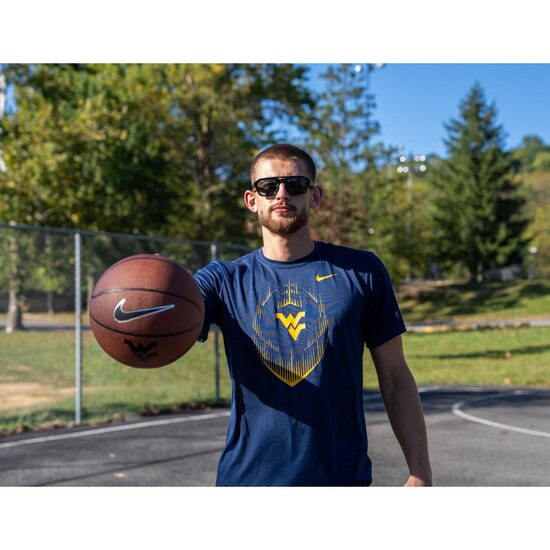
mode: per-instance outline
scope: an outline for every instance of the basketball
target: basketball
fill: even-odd
[[[185,354],[195,343],[202,329],[204,317],[204,303],[198,285],[190,273],[181,265],[169,258],[153,254],[140,254],[120,260],[105,271],[98,280],[92,292],[89,308],[90,325],[96,340],[106,353],[122,364],[138,368],[156,368],[172,363]]]

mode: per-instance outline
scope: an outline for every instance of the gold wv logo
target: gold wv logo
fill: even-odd
[[[305,323],[298,324],[305,315],[305,311],[300,311],[295,318],[292,314],[288,314],[286,317],[281,313],[276,313],[275,317],[282,322],[283,326],[287,329],[291,337],[296,341],[301,331],[306,328]]]

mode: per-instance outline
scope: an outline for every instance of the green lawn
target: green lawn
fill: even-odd
[[[436,334],[405,334],[404,343],[408,362],[419,384],[443,383],[447,384],[506,385],[550,387],[550,327],[485,330]],[[88,423],[108,420],[121,415],[144,414],[183,409],[188,406],[213,405],[216,400],[214,365],[213,337],[205,344],[198,344],[185,356],[173,365],[151,370],[134,369],[120,365],[106,356],[89,333],[85,333],[83,342],[84,422]],[[74,418],[74,336],[70,333],[28,331],[10,334],[0,333],[0,432],[43,425],[70,424]],[[223,401],[229,398],[230,386],[221,338],[220,396]],[[377,384],[370,356],[365,352],[365,388],[376,388]]]
[[[550,327],[538,328],[494,329],[427,334],[407,333],[403,338],[405,353],[410,367],[418,384],[451,384],[515,386],[550,387]],[[367,360],[368,366],[365,373],[365,386],[376,387],[374,369]]]
[[[83,340],[83,422],[95,422],[126,414],[152,414],[191,406],[210,405],[217,403],[213,336],[204,344],[197,344],[182,358],[173,364],[157,369],[136,369],[124,366],[109,358],[97,344],[90,333],[85,333]],[[61,333],[29,331],[9,334],[0,333],[0,348],[2,352],[0,359],[0,431],[12,429],[18,426],[35,426],[39,424],[67,424],[74,420],[75,392],[75,342],[73,333]],[[229,399],[230,385],[221,340],[219,396],[222,401]]]
[[[437,284],[407,285],[398,290],[399,303],[404,317],[408,322],[454,319],[459,320],[469,319],[473,320],[507,318],[550,317],[550,281],[518,281],[511,283],[486,283],[481,285],[469,284]]]

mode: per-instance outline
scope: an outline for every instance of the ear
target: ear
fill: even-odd
[[[244,194],[244,201],[247,208],[252,212],[256,213],[257,211],[257,199],[256,195],[253,191],[249,190],[246,190]]]
[[[317,208],[321,205],[323,197],[323,188],[319,185],[315,185],[312,190],[310,201],[310,206],[313,210]]]

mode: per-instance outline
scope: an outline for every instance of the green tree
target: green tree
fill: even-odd
[[[366,126],[368,105],[366,99],[365,81],[362,75],[354,70],[354,64],[330,65],[321,76],[324,85],[317,100],[317,104],[310,122],[311,132],[306,146],[313,151],[319,166],[318,180],[325,190],[323,206],[315,215],[314,231],[315,237],[343,245],[367,248],[369,236],[369,224],[367,203],[370,199],[368,183],[375,170],[374,165],[367,162],[374,157],[369,147],[369,138],[379,130],[376,124]]]
[[[546,172],[550,171],[550,150],[546,151],[541,151],[537,153],[533,161],[532,167],[534,172]]]
[[[374,179],[372,187],[372,224],[374,232],[371,238],[371,247],[383,258],[395,281],[414,278],[422,278],[428,274],[432,258],[430,247],[431,237],[430,217],[426,206],[431,198],[426,180],[426,173],[431,163],[430,159],[415,160],[415,156],[410,154],[405,162],[399,161],[395,151],[390,150],[386,168]],[[406,167],[407,171],[402,170]]]
[[[540,155],[550,155],[550,147],[544,144],[543,140],[539,136],[533,135],[528,135],[523,137],[520,147],[512,151],[512,157],[519,165],[520,170],[523,172],[535,172],[540,170],[540,168],[537,164],[537,158]]]
[[[6,170],[0,173],[0,221],[37,225],[147,234],[206,240],[244,241],[243,230],[247,213],[240,205],[242,192],[248,183],[247,171],[251,156],[263,145],[281,137],[285,125],[297,125],[303,111],[311,108],[311,99],[303,84],[306,70],[292,65],[104,65],[11,65],[5,71],[18,107],[1,120],[1,147]],[[52,293],[59,283],[42,279],[41,285]],[[18,290],[22,285],[12,280],[13,300],[19,305]],[[12,247],[10,257],[17,263],[17,249]],[[12,279],[23,271],[14,267]]]
[[[168,170],[164,144],[159,137],[163,100],[160,88],[151,85],[150,67],[103,65],[21,65],[8,67],[7,74],[15,89],[17,108],[2,120],[2,145],[6,170],[0,176],[0,220],[37,225],[128,232],[149,232],[167,223],[168,205],[173,204],[177,195],[167,176]],[[60,287],[56,274],[42,274],[25,266],[18,247],[11,247],[10,310],[15,312],[10,319],[21,318],[19,310],[24,307],[21,297],[25,281],[16,281],[26,271],[50,294]]]
[[[419,258],[424,226],[423,210],[414,206],[408,198],[406,182],[392,167],[397,155],[396,148],[374,141],[380,130],[379,123],[371,117],[375,105],[374,96],[368,92],[365,74],[355,70],[355,64],[330,65],[320,77],[323,84],[308,128],[312,128],[305,145],[314,152],[319,168],[318,182],[322,184],[325,191],[323,206],[315,213],[313,226],[315,238],[349,246],[372,250],[383,258],[394,280],[404,278],[410,265],[423,266],[426,262]],[[424,195],[417,190],[415,194],[420,200]]]
[[[312,103],[302,84],[306,70],[289,65],[141,65],[52,65],[10,66],[6,73],[14,85],[17,110],[2,120],[2,142],[6,172],[0,176],[0,219],[32,224],[173,236],[200,239],[241,239],[246,212],[239,205],[250,157],[258,148],[276,138],[282,126],[295,123]]]
[[[242,195],[249,182],[248,171],[251,159],[264,146],[285,138],[311,108],[312,100],[304,85],[306,69],[290,65],[257,65],[215,64],[211,65],[170,65],[163,68],[169,103],[166,133],[169,144],[169,160],[172,180],[177,182],[181,192],[177,210],[171,217],[171,231],[173,235],[205,240],[243,241],[243,228],[249,212],[243,206]],[[253,230],[247,237],[255,235]]]
[[[408,271],[411,260],[410,255],[411,250],[410,246],[411,238],[408,214],[410,214],[410,206],[408,202],[406,186],[402,180],[395,175],[386,178],[380,177],[371,178],[370,188],[371,192],[369,205],[371,212],[370,220],[372,227],[369,242],[369,248],[383,259],[394,281],[398,281],[404,278]]]
[[[524,233],[527,221],[523,213],[524,200],[516,183],[514,183],[511,155],[505,151],[503,129],[496,121],[497,110],[494,104],[488,105],[482,88],[477,83],[459,106],[459,119],[452,119],[446,126],[448,136],[446,143],[449,157],[430,173],[434,192],[433,220],[435,227],[435,240],[438,259],[443,263],[464,265],[473,279],[482,280],[488,269],[513,264],[521,264],[526,244]]]
[[[167,207],[177,196],[167,177],[168,169],[165,146],[159,134],[165,100],[160,89],[150,84],[156,75],[148,66],[79,65],[34,65],[13,67],[9,73],[13,78],[18,109],[3,121],[3,145],[6,170],[0,182],[0,197],[5,199],[0,207],[0,217],[12,221],[50,226],[130,232],[147,232],[166,223]]]

